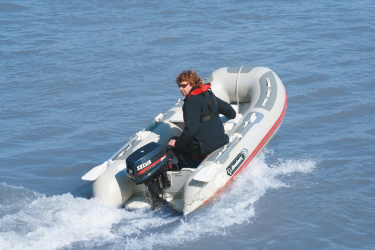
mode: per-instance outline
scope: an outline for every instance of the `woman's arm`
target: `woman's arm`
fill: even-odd
[[[231,105],[224,101],[219,98],[216,97],[216,98],[218,105],[218,109],[219,113],[224,115],[230,119],[234,119],[236,117],[236,113],[234,109],[233,109]]]

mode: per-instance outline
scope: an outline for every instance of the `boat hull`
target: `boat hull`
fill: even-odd
[[[190,168],[168,172],[168,177],[171,182],[171,187],[163,189],[163,196],[175,210],[188,214],[195,210],[209,200],[244,168],[248,166],[254,158],[266,146],[276,133],[282,123],[287,107],[287,97],[284,85],[276,74],[268,68],[260,67],[256,68],[238,67],[236,68],[220,68],[204,79],[204,83],[211,83],[213,91],[217,97],[231,104],[237,112],[237,119],[229,120],[222,116],[225,131],[230,138],[230,142],[209,155],[196,169]],[[178,103],[164,114],[160,115],[144,129],[139,132],[121,149],[115,155],[109,159],[107,169],[93,182],[93,196],[105,203],[112,206],[124,206],[134,207],[134,204],[139,204],[142,200],[147,203],[147,188],[143,185],[136,185],[126,179],[126,158],[137,149],[151,142],[156,142],[166,147],[169,139],[173,136],[178,136],[183,132],[182,108],[183,102],[180,98]]]

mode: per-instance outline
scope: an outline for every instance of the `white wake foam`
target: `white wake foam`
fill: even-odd
[[[89,200],[82,198],[75,198],[70,194],[65,194],[60,196],[46,197],[39,195],[34,195],[29,191],[4,184],[0,185],[0,189],[22,190],[29,198],[18,196],[10,202],[6,200],[0,200],[0,212],[4,213],[0,220],[0,249],[32,249],[87,248],[104,246],[113,249],[141,249],[177,245],[187,241],[194,241],[206,235],[222,235],[230,232],[230,226],[250,222],[255,215],[254,204],[260,197],[264,196],[267,190],[289,186],[277,178],[294,173],[310,173],[317,163],[311,160],[285,160],[273,165],[268,166],[265,162],[266,155],[262,153],[245,169],[241,171],[227,187],[213,200],[186,218],[175,214],[171,209],[165,208],[160,211],[151,211],[145,210],[131,211],[107,207],[94,200]],[[18,209],[10,211],[10,207],[18,204]]]

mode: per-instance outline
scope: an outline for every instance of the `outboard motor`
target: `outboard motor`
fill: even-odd
[[[154,203],[154,201],[163,197],[162,190],[163,188],[172,186],[167,176],[167,172],[170,168],[169,158],[166,151],[164,149],[160,144],[153,142],[148,144],[135,151],[130,155],[126,158],[127,172],[128,179],[138,185],[143,183],[147,186]]]

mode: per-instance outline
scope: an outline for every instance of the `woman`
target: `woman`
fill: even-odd
[[[211,84],[203,84],[201,79],[193,69],[188,71],[184,71],[177,76],[176,81],[183,96],[187,96],[184,100],[184,104],[182,108],[184,117],[185,127],[180,137],[171,139],[168,144],[172,149],[179,161],[179,167],[197,167],[199,163],[198,159],[203,159],[218,148],[228,143],[230,138],[224,133],[224,126],[218,114],[222,114],[231,119],[235,118],[236,113],[232,107],[227,103],[216,97],[210,89]]]

